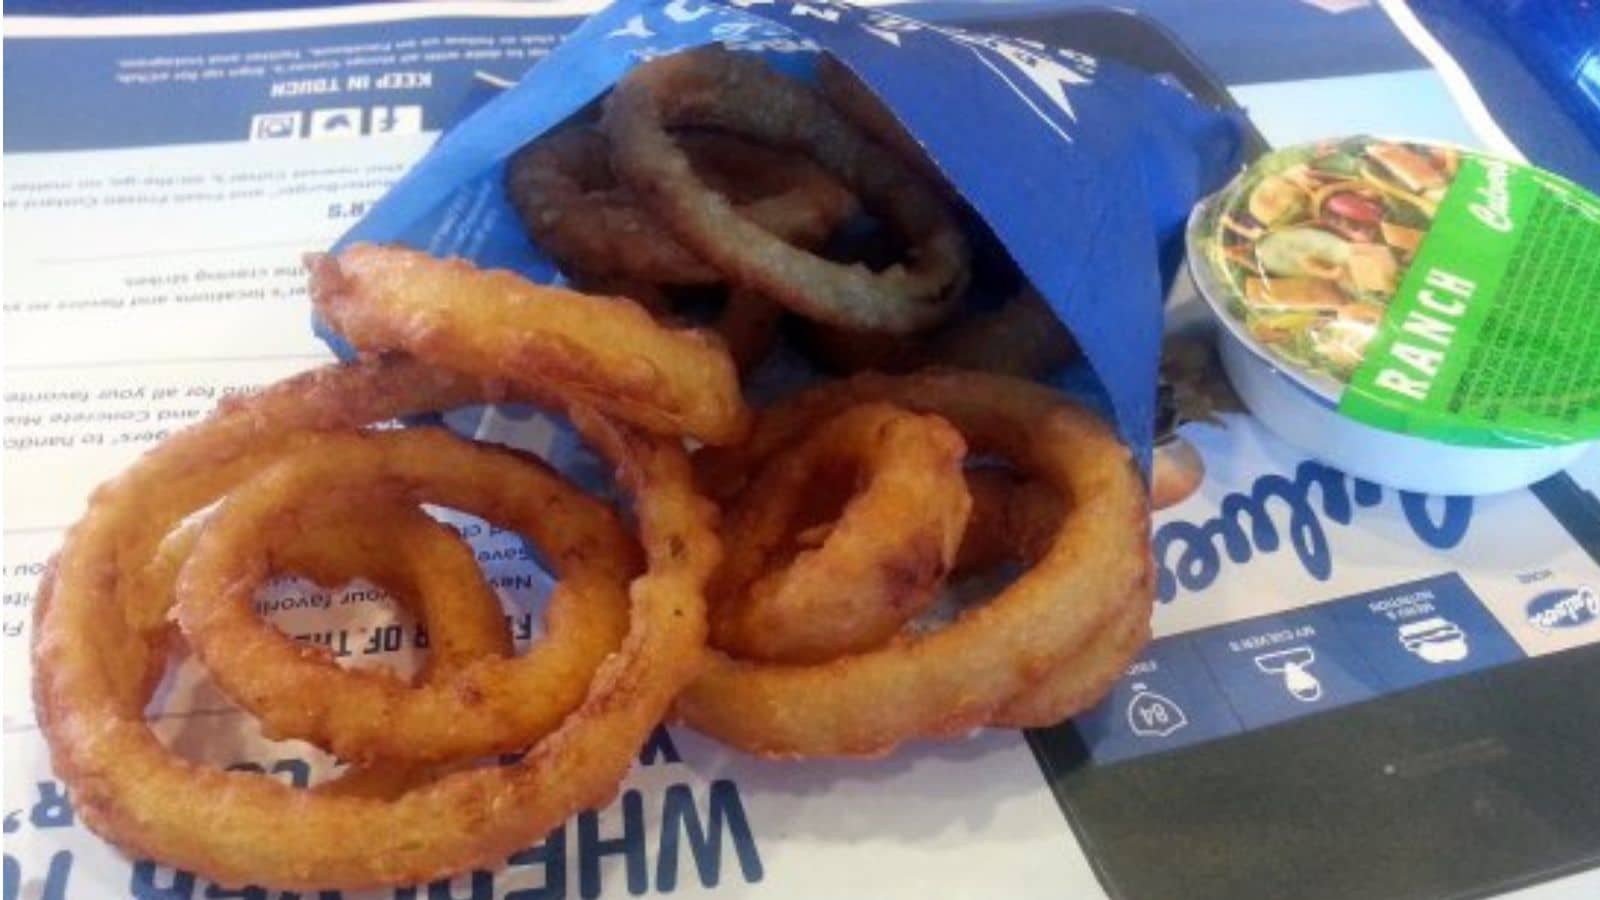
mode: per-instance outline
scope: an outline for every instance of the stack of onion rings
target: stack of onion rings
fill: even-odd
[[[425,881],[498,860],[538,839],[572,813],[609,799],[645,738],[695,671],[704,631],[703,586],[719,557],[714,509],[694,491],[686,455],[677,440],[649,435],[571,405],[572,420],[630,491],[646,558],[642,563],[615,516],[534,462],[428,431],[363,435],[350,428],[505,396],[496,386],[409,360],[377,360],[308,373],[221,408],[213,417],[170,438],[97,493],[41,584],[34,632],[35,695],[56,770],[72,786],[76,811],[91,828],[128,850],[229,883],[351,888]],[[283,565],[322,579],[367,574],[409,595],[440,633],[444,650],[413,689],[368,672],[319,672],[317,691],[398,694],[423,704],[431,691],[454,695],[448,714],[429,725],[419,716],[405,746],[385,740],[358,715],[303,722],[282,690],[305,688],[327,660],[313,651],[291,649],[248,617],[248,588],[213,597],[214,574],[225,569],[253,581]],[[229,666],[231,695],[274,716],[274,729],[357,748],[356,758],[384,764],[304,792],[264,775],[197,767],[168,751],[151,732],[143,712],[168,657],[172,626],[164,618],[176,572],[178,617],[207,663]],[[438,548],[441,529],[401,517],[375,534],[404,540],[405,557],[379,555],[370,539],[329,540],[323,525],[359,522],[350,509],[385,510],[423,498],[472,501],[479,511],[537,534],[571,562],[571,600],[552,600],[542,655],[507,660],[505,634],[486,627],[499,608],[477,608],[488,594],[461,551]],[[520,664],[540,668],[550,679],[522,701],[544,707],[505,727],[518,735],[454,736],[457,722],[499,706],[491,673]],[[455,772],[427,767],[487,749],[533,745],[517,764]],[[201,527],[182,522],[220,497],[223,503]],[[229,650],[264,644],[267,662],[229,654]],[[304,500],[305,519],[275,502],[288,497]],[[265,683],[240,673],[246,663],[262,666]],[[350,698],[323,705],[359,713]],[[591,634],[574,649],[561,644]]]
[[[564,127],[525,146],[507,163],[506,192],[534,242],[583,290],[627,296],[640,302],[658,316],[677,316],[681,309],[671,300],[674,287],[723,286],[726,294],[720,312],[709,323],[724,340],[741,371],[763,358],[777,338],[781,307],[753,290],[727,288],[723,274],[688,250],[639,202],[632,190],[618,183],[611,169],[609,142],[596,127],[580,124]],[[675,135],[698,175],[734,205],[740,215],[778,238],[801,247],[816,247],[858,209],[854,195],[805,156],[719,132],[685,131]]]
[[[977,727],[1053,725],[1099,698],[1148,636],[1152,581],[1145,486],[1107,425],[1044,387],[1003,375],[950,371],[858,376],[805,391],[751,419],[737,374],[767,353],[785,308],[835,332],[843,368],[918,368],[938,362],[1035,375],[1070,358],[1070,336],[1027,285],[989,318],[953,318],[973,269],[954,194],[893,116],[839,65],[823,62],[822,95],[740,55],[707,48],[638,65],[607,99],[599,126],[571,126],[527,147],[508,163],[507,187],[533,238],[576,283],[614,296],[579,293],[403,248],[360,245],[309,260],[313,306],[361,359],[301,375],[223,405],[209,418],[170,437],[97,492],[40,583],[33,643],[36,707],[54,762],[87,826],[127,850],[226,883],[321,889],[411,884],[498,862],[576,813],[609,802],[648,733],[668,714],[749,753],[788,757],[879,755],[915,738],[954,736]],[[144,717],[181,635],[220,688],[271,737],[304,740],[351,764],[340,776],[303,790],[259,774],[199,767],[161,744]],[[253,598],[269,577],[288,572],[330,585],[367,577],[419,617],[433,648],[416,677],[339,666],[326,650],[292,641],[255,616]],[[541,461],[432,430],[376,427],[411,415],[506,399],[562,412],[615,472],[632,517],[573,487]],[[539,642],[515,656],[498,601],[467,546],[419,508],[423,503],[463,510],[530,539],[557,578]],[[945,623],[933,622],[949,579],[1011,565],[1023,570],[1013,583]],[[832,245],[842,224],[863,209],[900,242],[899,257],[877,268]],[[711,332],[677,327],[689,289],[725,292]]]
[[[809,389],[761,414],[749,440],[736,447],[706,451],[699,477],[752,490],[802,442],[801,438],[859,404],[885,403],[950,420],[976,452],[999,457],[1056,492],[1068,506],[1032,565],[990,602],[967,611],[945,628],[897,636],[873,649],[806,664],[776,664],[713,650],[706,671],[678,700],[677,711],[692,726],[748,752],[779,757],[881,755],[910,738],[948,736],[986,724],[1022,725],[1055,724],[1099,697],[1146,638],[1153,590],[1146,491],[1127,451],[1100,420],[1041,385],[1001,376],[938,372],[900,377],[865,375]]]
[[[599,125],[577,120],[525,145],[506,164],[506,189],[533,242],[581,290],[633,298],[659,317],[690,317],[708,287],[720,289],[721,299],[698,319],[722,336],[741,372],[755,367],[776,343],[784,310],[803,320],[801,348],[832,372],[908,372],[933,365],[1037,377],[1076,359],[1077,346],[1042,298],[1026,283],[992,312],[962,310],[963,290],[974,280],[974,252],[964,231],[974,229],[982,252],[997,246],[971,216],[960,216],[960,201],[930,157],[881,101],[843,65],[827,55],[819,57],[815,88],[773,71],[757,58],[708,47],[651,60],[631,71],[605,100]],[[1016,280],[1014,264],[996,252],[1003,279]]]

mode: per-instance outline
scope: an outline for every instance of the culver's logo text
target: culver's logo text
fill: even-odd
[[[1259,554],[1272,554],[1287,545],[1307,574],[1322,582],[1332,577],[1334,560],[1326,523],[1350,526],[1358,510],[1380,506],[1386,494],[1381,487],[1310,460],[1300,463],[1291,477],[1273,473],[1257,478],[1248,491],[1228,494],[1220,503],[1217,516],[1203,522],[1169,521],[1157,527],[1152,544],[1157,565],[1157,598],[1162,603],[1172,602],[1181,590],[1198,593],[1213,584],[1229,564],[1243,565]],[[1440,506],[1435,514],[1426,495],[1403,491],[1398,494],[1399,508],[1410,531],[1424,546],[1438,550],[1452,548],[1464,538],[1472,519],[1473,503],[1470,497],[1434,498]]]
[[[1587,624],[1600,618],[1600,593],[1587,586],[1576,589],[1561,589],[1545,592],[1535,597],[1527,603],[1525,610],[1528,622],[1539,630],[1548,632],[1573,628]]]

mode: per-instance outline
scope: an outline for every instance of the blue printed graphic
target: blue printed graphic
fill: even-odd
[[[1382,692],[1379,679],[1325,609],[1313,608],[1234,623],[1194,635],[1191,639],[1247,728],[1256,728],[1371,698]]]
[[[460,16],[235,33],[97,37],[5,39],[6,153],[250,140],[255,141],[331,139],[359,135],[406,134],[438,129],[453,119],[479,71],[513,81],[578,23],[576,18],[503,19]]]
[[[1312,459],[1299,463],[1292,478],[1275,473],[1259,476],[1247,492],[1228,493],[1219,503],[1217,514],[1204,522],[1176,520],[1162,524],[1155,532],[1153,546],[1157,564],[1157,600],[1166,604],[1177,597],[1179,590],[1201,592],[1220,578],[1226,562],[1247,563],[1257,554],[1275,553],[1286,544],[1309,575],[1323,582],[1332,578],[1334,559],[1325,523],[1350,525],[1359,509],[1377,507],[1386,497],[1383,487],[1348,475]],[[1397,493],[1402,513],[1413,534],[1427,547],[1446,550],[1463,540],[1472,520],[1473,499],[1465,496],[1437,498],[1439,509],[1437,521],[1429,509],[1429,496],[1403,490]]]
[[[1390,688],[1400,689],[1521,659],[1525,655],[1459,576],[1453,572],[1347,598],[1328,605],[1328,609]]]
[[[1155,751],[1171,749],[1237,733],[1244,729],[1189,641],[1180,639],[1154,643],[1128,669],[1126,675],[1099,706],[1075,720],[1075,726],[1098,760],[1108,762],[1140,756]]]
[[[1587,586],[1573,589],[1558,589],[1542,593],[1529,600],[1524,609],[1528,622],[1536,628],[1548,632],[1572,629],[1591,624],[1600,618],[1600,593]]]
[[[1157,640],[1150,645],[1100,705],[1075,719],[1073,724],[1098,762],[1112,762],[1228,736],[1348,705],[1434,681],[1518,661],[1525,655],[1458,573],[1447,573],[1282,613],[1262,616]],[[1554,628],[1573,620],[1600,617],[1600,602],[1591,590],[1548,591],[1529,603],[1530,622],[1537,613]]]

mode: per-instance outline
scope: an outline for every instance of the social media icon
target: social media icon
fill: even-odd
[[[250,137],[251,141],[288,140],[297,139],[300,135],[302,116],[301,111],[263,113],[254,115],[251,120]]]
[[[398,105],[394,106],[375,106],[368,109],[368,133],[373,135],[392,134],[414,134],[422,132],[422,107],[417,105]]]
[[[307,136],[315,140],[351,138],[360,136],[362,132],[362,110],[357,107],[320,109],[312,111]]]

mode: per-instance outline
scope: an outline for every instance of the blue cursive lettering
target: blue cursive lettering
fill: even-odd
[[[1157,595],[1162,603],[1173,601],[1180,589],[1196,593],[1210,586],[1220,575],[1226,560],[1235,564],[1247,563],[1256,553],[1276,553],[1285,533],[1289,545],[1308,574],[1321,581],[1332,576],[1333,562],[1324,520],[1345,526],[1352,522],[1355,509],[1379,505],[1384,491],[1374,483],[1349,477],[1316,461],[1304,461],[1297,467],[1293,479],[1273,473],[1256,479],[1248,493],[1228,494],[1222,501],[1218,516],[1202,523],[1176,521],[1163,524],[1154,535],[1154,553],[1158,564]],[[1426,545],[1439,550],[1453,547],[1463,539],[1471,520],[1473,505],[1469,497],[1442,498],[1438,521],[1431,516],[1427,496],[1403,491],[1399,495],[1401,509],[1414,534]],[[1313,491],[1320,499],[1320,509],[1313,502]]]

